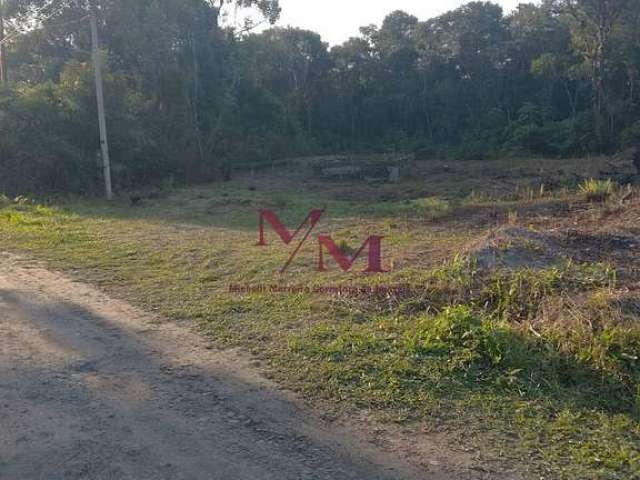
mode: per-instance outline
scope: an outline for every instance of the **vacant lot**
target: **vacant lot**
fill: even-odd
[[[0,213],[0,238],[5,249],[26,253],[165,318],[190,321],[220,347],[242,347],[280,384],[296,391],[339,419],[356,418],[373,426],[379,442],[401,451],[419,464],[433,439],[463,450],[489,474],[516,468],[527,478],[634,478],[640,475],[640,191],[614,183],[584,181],[630,172],[630,167],[605,158],[569,161],[431,162],[417,163],[398,185],[370,185],[365,182],[323,182],[313,177],[309,166],[302,160],[275,170],[239,177],[232,182],[164,192],[142,192],[109,205],[100,201],[55,201],[45,206],[26,199],[6,200]],[[293,230],[313,208],[327,208],[315,234],[330,234],[344,251],[355,251],[369,235],[383,235],[383,262],[388,274],[368,275],[362,259],[346,274],[325,254],[329,271],[317,272],[318,244],[310,240],[283,276],[277,273],[292,252],[269,230],[269,247],[257,248],[257,211],[269,207]],[[366,293],[336,295],[307,293],[231,293],[229,288],[234,285],[301,287],[329,285],[383,287]],[[385,288],[404,284],[397,292]]]

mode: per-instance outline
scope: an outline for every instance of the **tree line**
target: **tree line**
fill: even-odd
[[[500,155],[580,156],[590,152],[608,152],[640,143],[640,119],[636,87],[640,73],[640,0],[548,0],[535,4],[523,4],[507,15],[498,4],[475,1],[435,18],[423,20],[401,11],[391,12],[381,25],[362,26],[360,35],[330,49],[317,33],[296,28],[275,28],[281,9],[275,0],[93,0],[99,19],[114,177],[119,189],[160,182],[197,182],[229,178],[235,168],[268,164],[290,156],[337,153],[414,152],[419,159],[440,158],[479,159]],[[90,0],[3,0],[0,21],[0,191],[97,193],[100,183],[97,152],[99,144],[88,13]],[[224,18],[228,9],[254,8],[273,27],[258,33],[251,24],[230,27]]]

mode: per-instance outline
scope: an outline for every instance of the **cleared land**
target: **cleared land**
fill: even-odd
[[[4,480],[46,479],[191,480],[216,479],[389,479],[420,478],[416,472],[337,429],[330,430],[272,384],[253,374],[245,361],[235,355],[218,353],[184,326],[157,320],[92,288],[51,273],[25,260],[3,254],[0,258],[0,346],[0,477]]]
[[[573,161],[426,162],[413,165],[411,174],[398,185],[331,183],[314,180],[305,161],[233,181],[152,195],[133,208],[126,199],[116,204],[70,200],[43,207],[26,200],[6,202],[0,214],[0,235],[5,249],[19,251],[166,319],[190,321],[219,347],[240,347],[251,354],[265,374],[314,403],[336,421],[354,425],[386,448],[397,451],[427,469],[449,462],[486,475],[562,478],[633,478],[640,475],[640,323],[640,226],[640,191],[583,180],[631,170],[629,166],[605,158]],[[317,246],[305,247],[284,278],[276,273],[290,254],[273,235],[269,248],[256,249],[258,208],[273,208],[290,227],[298,224],[312,208],[328,208],[318,232],[331,234],[345,249],[357,248],[368,235],[384,235],[384,262],[390,273],[372,276],[361,273],[361,264],[345,275],[333,263],[329,272],[317,273]],[[309,294],[229,294],[231,284],[276,284],[296,285],[410,285],[402,294],[325,295]]]

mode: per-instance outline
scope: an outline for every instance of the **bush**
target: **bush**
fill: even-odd
[[[625,148],[638,145],[640,144],[640,121],[637,121],[622,131],[619,137],[619,142],[620,146]]]
[[[606,180],[589,179],[580,184],[578,189],[581,196],[588,202],[603,202],[608,200],[612,196],[615,191],[615,185],[610,179]]]
[[[33,87],[25,87],[13,92],[5,92],[2,100],[3,114],[0,118],[0,136],[2,140],[0,147],[0,190],[13,195],[26,192],[46,191],[50,192],[73,191],[83,191],[83,186],[87,187],[96,173],[95,156],[90,160],[84,158],[82,146],[93,136],[78,122],[73,122],[65,109],[60,108],[61,100],[57,86],[50,82]]]
[[[438,157],[438,149],[432,144],[428,142],[422,141],[418,141],[413,147],[413,152],[417,161],[421,161],[432,160]]]
[[[484,160],[490,158],[493,153],[493,145],[486,141],[481,139],[468,139],[463,141],[462,145],[455,149],[453,153],[453,158],[457,160]]]
[[[548,123],[543,125],[531,124],[524,125],[517,127],[511,132],[509,141],[507,143],[507,148],[513,152],[554,156],[565,156],[575,152],[576,146],[576,135],[570,121]]]
[[[419,338],[415,353],[419,355],[432,355],[445,352],[450,360],[450,366],[455,369],[463,369],[474,364],[478,366],[490,367],[499,364],[502,359],[502,346],[496,333],[498,329],[495,325],[472,314],[471,310],[463,305],[446,309],[435,318],[425,317],[420,323],[415,341]]]

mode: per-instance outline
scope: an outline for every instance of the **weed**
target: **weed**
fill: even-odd
[[[578,190],[581,196],[588,202],[604,202],[611,198],[616,189],[611,179],[606,180],[588,179],[579,185]]]

